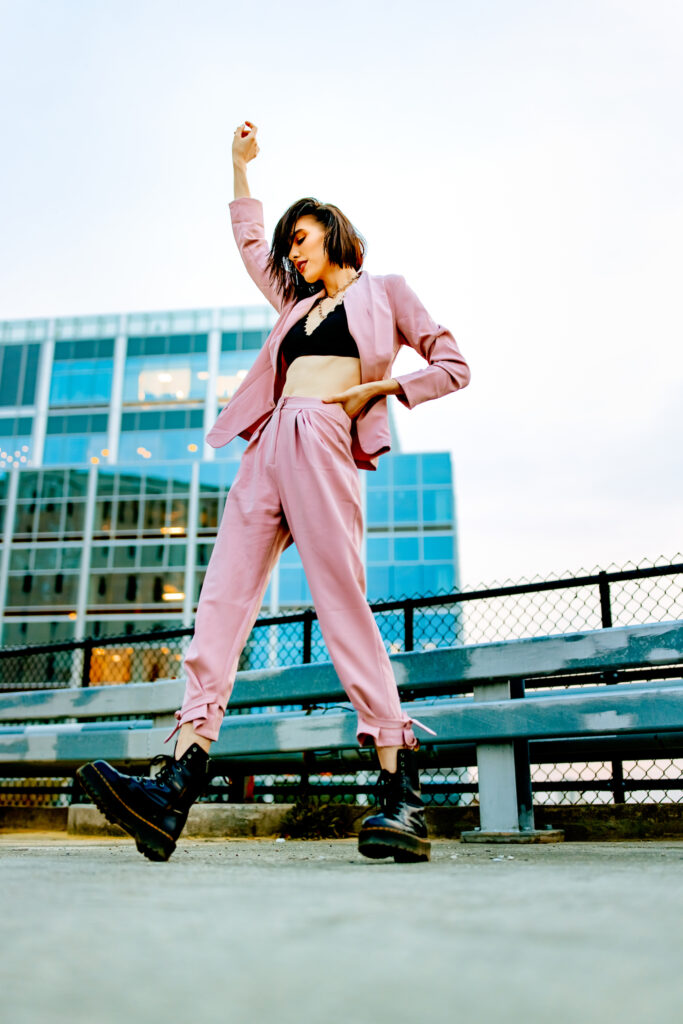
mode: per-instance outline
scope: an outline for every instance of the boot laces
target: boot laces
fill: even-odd
[[[175,759],[172,755],[160,754],[154,757],[151,762],[151,768],[158,764],[162,765],[158,772],[149,778],[142,781],[155,785],[168,783],[169,777],[172,773]]]
[[[384,770],[380,772],[377,785],[377,798],[380,810],[385,815],[392,811],[401,788],[400,772],[390,773]]]

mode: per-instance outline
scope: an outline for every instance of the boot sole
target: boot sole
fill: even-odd
[[[135,840],[138,851],[152,861],[167,861],[176,847],[175,839],[128,807],[96,767],[93,763],[78,768],[76,774],[83,787],[100,811],[110,823],[119,826]]]
[[[362,831],[359,835],[358,848],[362,855],[372,859],[379,859],[393,857],[396,863],[413,863],[431,861],[431,843],[427,840],[398,831],[386,828],[373,828]]]

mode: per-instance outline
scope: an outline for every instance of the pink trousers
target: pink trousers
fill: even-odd
[[[198,604],[194,634],[185,657],[186,687],[182,708],[174,712],[177,723],[166,743],[185,722],[192,722],[197,733],[215,742],[235,680],[239,657],[260,611],[270,574],[283,550],[294,540],[302,562],[326,646],[343,687],[357,713],[357,740],[362,747],[370,737],[376,746],[418,746],[411,724],[423,725],[402,712],[393,671],[376,622],[365,597],[365,573],[361,557],[362,519],[358,473],[351,451],[351,419],[339,403],[327,404],[317,397],[283,396],[270,416],[250,439],[226,502]]]

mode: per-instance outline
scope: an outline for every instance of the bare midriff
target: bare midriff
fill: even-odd
[[[288,369],[282,393],[283,397],[296,395],[309,397],[328,398],[361,383],[360,359],[355,357],[315,355],[297,357],[291,364]]]

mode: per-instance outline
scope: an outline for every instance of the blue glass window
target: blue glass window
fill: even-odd
[[[378,525],[386,525],[389,521],[389,492],[385,489],[379,490],[368,490],[367,495],[367,518],[369,524]]]
[[[303,569],[295,567],[281,565],[279,575],[279,598],[281,603],[288,604],[304,604],[311,603],[311,599]]]
[[[162,431],[140,430],[133,432],[122,432],[120,437],[119,452],[119,459],[123,461],[148,460],[184,460],[201,458],[203,446],[203,431],[188,429],[180,430],[166,429]]]
[[[142,336],[132,336],[128,338],[127,351],[129,356],[142,356],[168,354],[184,354],[207,353],[208,334],[204,333],[198,334],[181,334],[166,336],[161,335],[152,337]]]
[[[104,413],[89,414],[49,415],[47,423],[46,435],[72,434],[70,433],[87,434],[106,433],[108,418],[108,414]]]
[[[453,559],[454,550],[452,536],[433,536],[425,535],[424,540],[424,557],[426,561],[440,561]]]
[[[208,375],[207,352],[207,334],[148,337],[132,337],[128,339],[123,392],[125,402],[162,401],[193,398],[201,399],[205,397]]]
[[[451,459],[449,453],[424,453],[422,458],[423,484],[450,484],[452,479],[451,468]]]
[[[408,486],[418,484],[418,462],[419,456],[416,454],[396,454],[393,459],[394,479],[395,486],[407,485]]]
[[[444,523],[451,522],[453,515],[453,509],[452,492],[450,488],[434,488],[423,490],[423,517],[425,522],[440,522]]]
[[[419,560],[419,539],[416,537],[394,537],[394,548],[396,560],[402,562]]]
[[[424,565],[424,584],[426,590],[433,593],[448,592],[452,592],[455,588],[455,584],[454,567],[452,563],[436,564],[430,564]]]
[[[371,472],[367,473],[367,483],[368,489],[374,489],[390,487],[393,477],[392,469],[394,460],[394,456],[389,453],[380,458],[376,470]]]
[[[27,350],[23,384],[22,387],[21,404],[28,405],[33,404],[35,400],[35,391],[37,378],[40,349],[40,345],[29,345],[25,348]]]
[[[188,429],[203,430],[203,409],[172,409],[168,410],[135,411],[123,413],[121,423],[121,432],[152,431],[156,432],[169,430]]]
[[[242,332],[242,348],[246,350],[260,349],[270,332],[266,330],[260,331],[256,331],[255,330]]]
[[[394,595],[398,597],[405,596],[411,597],[420,595],[423,589],[423,567],[420,565],[407,565],[403,566],[395,566],[393,570],[393,576],[394,584],[393,589]]]
[[[283,552],[280,558],[279,566],[296,566],[301,567],[301,562],[296,547],[291,543]]]
[[[394,523],[417,523],[419,519],[418,504],[418,490],[414,488],[396,488],[394,492]]]
[[[107,439],[107,434],[90,434],[88,435],[55,435],[46,437],[43,459],[45,464],[78,463],[89,462],[93,457],[102,458],[102,449],[106,449]]]
[[[260,349],[270,333],[268,330],[249,330],[241,331],[223,332],[221,342],[221,352]]]
[[[48,464],[67,462],[83,463],[94,457],[100,457],[107,444],[107,427],[108,415],[104,413],[88,414],[52,415],[48,417],[43,461]]]
[[[253,364],[254,360],[254,352],[238,351],[225,351],[220,354],[218,375],[216,391],[216,397],[222,402],[227,401],[235,392]]]
[[[369,565],[367,572],[367,596],[369,601],[380,601],[394,596],[391,590],[391,578],[392,570],[390,566],[385,566]]]
[[[33,404],[35,397],[35,390],[40,348],[40,344],[29,344],[27,345],[0,345],[0,405],[8,405]]]
[[[381,562],[388,562],[391,560],[390,547],[390,542],[388,537],[368,537],[367,542],[367,557],[368,563]]]
[[[2,361],[0,381],[0,405],[16,405],[18,396],[18,380],[20,375],[24,346],[14,345],[12,346],[2,346]]]
[[[222,462],[203,462],[200,468],[199,489],[200,494],[214,494],[221,490],[228,490],[233,482],[239,468],[239,462],[234,460]]]
[[[31,437],[33,421],[31,417],[10,417],[8,418],[0,418],[0,468],[4,468],[15,462],[22,464],[28,462],[32,449]]]
[[[113,369],[113,359],[92,359],[86,360],[55,361],[53,366],[49,400],[51,405],[66,405],[71,404],[88,405],[94,403],[106,403],[110,400]]]

